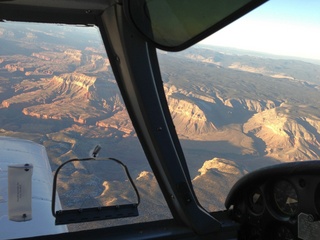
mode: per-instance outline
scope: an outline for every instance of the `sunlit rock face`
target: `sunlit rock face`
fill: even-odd
[[[244,131],[257,137],[263,140],[265,144],[265,150],[267,155],[281,161],[293,161],[301,159],[315,159],[319,158],[320,151],[319,135],[318,127],[320,123],[320,118],[315,115],[308,114],[308,118],[296,115],[298,111],[303,112],[307,109],[302,106],[290,106],[286,104],[282,104],[281,107],[259,113],[253,116],[248,122],[244,124]]]
[[[235,161],[219,158],[213,158],[215,159],[205,161],[200,169],[198,170],[199,174],[192,180],[195,190],[200,201],[207,209],[213,211],[224,208],[224,203],[225,197],[235,182],[245,174],[249,171],[244,168],[244,167],[234,162]],[[210,197],[207,195],[210,194]]]
[[[172,116],[174,120],[177,132],[181,134],[186,136],[191,135],[211,132],[216,129],[216,128],[212,122],[208,121],[204,112],[194,103],[187,100],[169,98],[169,107],[171,111]]]

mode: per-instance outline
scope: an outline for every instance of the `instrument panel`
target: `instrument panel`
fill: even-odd
[[[225,205],[230,212],[233,219],[240,224],[240,229],[238,239],[306,239],[310,240],[319,238],[320,234],[320,160],[279,164],[255,171],[246,175],[235,184],[227,197]]]

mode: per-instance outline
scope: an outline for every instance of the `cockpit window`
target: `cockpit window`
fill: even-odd
[[[186,157],[194,188],[201,203],[208,211],[225,210],[224,202],[229,190],[236,181],[249,172],[264,166],[293,161],[315,160],[320,158],[320,110],[319,106],[320,96],[320,70],[319,33],[320,19],[315,10],[320,4],[313,2],[308,5],[302,5],[295,1],[293,5],[270,1],[199,44],[179,53],[158,52],[164,85],[170,111]],[[300,16],[297,20],[298,11]]]
[[[172,218],[172,217],[144,154],[130,120],[108,60],[98,28],[92,27],[47,24],[0,22],[0,120],[1,150],[13,148],[7,162],[2,154],[0,161],[0,181],[5,180],[7,165],[14,162],[14,152],[21,152],[10,144],[4,146],[3,141],[10,141],[6,137],[31,140],[44,146],[47,153],[52,172],[56,170],[58,166],[70,159],[92,157],[92,151],[98,144],[101,148],[98,157],[105,158],[109,157],[120,159],[128,168],[142,199],[139,208],[140,216],[131,218],[93,222],[85,224],[73,224],[68,226],[69,231],[79,230]],[[103,199],[104,204],[130,201],[136,201],[135,195],[127,197],[124,185],[128,185],[122,171],[113,166],[107,165],[107,170],[90,168],[85,169],[83,164],[71,165],[59,180],[58,190],[62,189],[60,198],[62,207],[72,208],[77,205],[81,207],[86,200]],[[5,190],[1,181],[0,206],[7,204],[8,199],[2,190]],[[1,229],[0,240],[2,235],[2,220],[8,221],[7,211],[1,209],[0,214]],[[90,197],[86,192],[80,193],[80,189],[93,190],[90,194],[96,194]],[[32,230],[39,229],[39,226],[33,226],[31,221],[29,228],[33,237]],[[75,177],[81,174],[83,187],[79,183]],[[51,192],[48,197],[40,197],[51,202]],[[11,232],[17,233],[21,227],[15,227]],[[48,164],[44,156],[40,161],[44,161],[44,165]],[[28,237],[22,233],[17,237]],[[16,236],[8,234],[8,239]],[[38,210],[36,204],[33,212]],[[14,140],[16,144],[21,140]],[[44,179],[38,179],[41,183]]]

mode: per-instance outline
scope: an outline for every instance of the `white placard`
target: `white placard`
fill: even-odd
[[[30,164],[20,164],[8,166],[8,214],[9,220],[20,222],[23,221],[27,221],[32,219],[32,178],[33,166]]]

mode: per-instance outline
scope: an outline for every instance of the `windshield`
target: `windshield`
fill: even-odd
[[[223,210],[225,198],[233,184],[245,174],[259,168],[269,165],[292,161],[315,160],[320,158],[320,113],[319,109],[320,93],[320,49],[318,44],[320,40],[319,30],[320,18],[315,9],[319,9],[319,3],[314,1],[305,4],[299,1],[270,1],[197,45],[179,53],[158,52],[164,85],[171,114],[187,160],[194,188],[201,203],[208,211]]]
[[[210,212],[225,209],[224,202],[231,186],[245,174],[261,167],[290,161],[317,160],[320,155],[320,116],[319,112],[320,70],[319,34],[317,29],[320,23],[317,2],[283,1],[279,2],[273,1],[264,5],[228,27],[218,32],[197,45],[179,53],[158,52],[163,84],[169,107],[188,165],[194,189],[201,204]],[[8,137],[31,140],[45,147],[51,173],[69,159],[92,157],[93,148],[100,145],[99,157],[111,157],[122,160],[127,166],[141,197],[140,217],[69,225],[67,230],[71,231],[172,218],[170,212],[143,152],[126,110],[97,28],[93,27],[22,23],[0,22],[0,140],[8,142]],[[130,202],[135,204],[134,194],[123,188],[128,182],[114,165],[107,166],[108,171],[77,163],[62,171],[58,186],[59,198],[63,209],[73,209],[73,205],[81,208],[88,202],[92,203],[97,199],[107,205],[114,205]],[[6,146],[11,151],[7,160],[0,159],[0,180],[4,179],[14,150]],[[7,195],[3,194],[4,185],[0,185],[0,206],[8,202]],[[0,222],[8,219],[8,213],[0,208]],[[42,152],[38,144],[35,151]],[[40,228],[31,225],[33,230]],[[52,201],[48,198],[39,200]]]
[[[45,24],[0,22],[0,136],[5,137],[12,137],[16,140],[9,144],[7,138],[1,138],[0,180],[5,180],[8,165],[15,163],[14,155],[5,156],[2,152],[10,149],[11,153],[21,151],[13,145],[23,139],[31,140],[44,146],[48,155],[51,173],[55,171],[58,166],[70,159],[92,157],[92,150],[98,145],[102,148],[98,156],[104,158],[111,157],[121,160],[128,168],[142,199],[139,209],[140,217],[68,225],[68,231],[78,230],[171,218],[171,215],[141,147],[126,110],[101,39],[98,28],[92,27]],[[61,172],[58,183],[58,191],[63,209],[84,208],[86,202],[103,203],[103,206],[115,205],[130,202],[135,204],[136,200],[127,187],[127,179],[120,168],[111,162],[102,167],[76,163],[69,166]],[[1,207],[8,204],[7,185],[1,182],[0,203],[0,220],[6,221],[9,213]],[[35,235],[39,227],[31,223],[38,218],[35,214],[40,205],[34,204],[33,209],[34,217],[30,222],[31,236]],[[42,161],[46,165],[46,157],[40,158],[26,156],[31,150],[30,147],[22,157],[22,162],[27,161],[27,157],[37,165],[37,161]],[[19,235],[18,227],[14,227],[7,235],[2,235],[2,226],[0,237],[26,237],[23,232]],[[51,203],[51,191],[45,196],[38,196]],[[38,154],[38,146],[32,154]],[[27,144],[21,141],[21,145]],[[38,181],[44,181],[41,177]],[[34,189],[35,193],[40,189]]]

